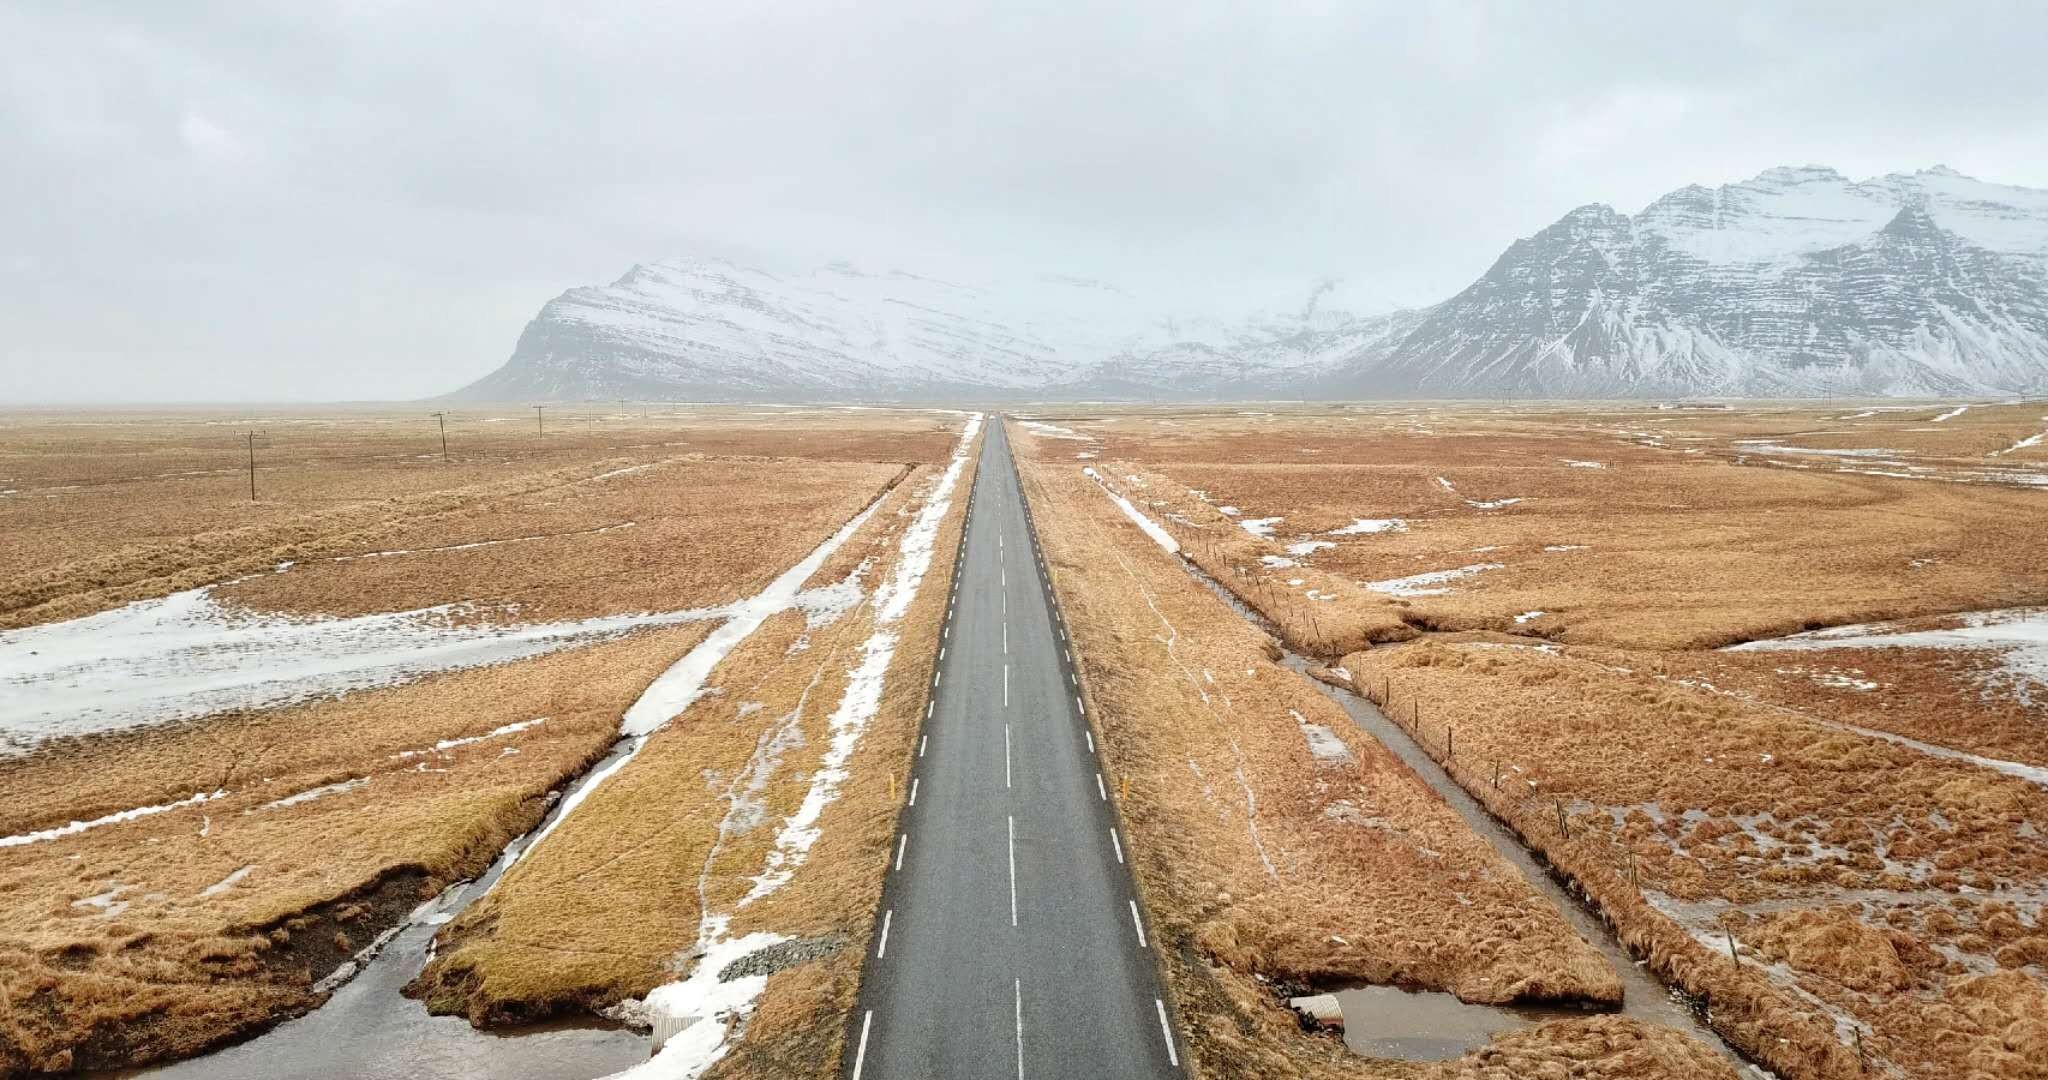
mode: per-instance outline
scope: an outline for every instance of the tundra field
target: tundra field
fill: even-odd
[[[1268,631],[1315,677],[1367,698],[1400,726],[1388,729],[1535,850],[1646,969],[1693,1004],[1727,1046],[1783,1077],[2048,1077],[2048,737],[2040,719],[2048,684],[2048,567],[2048,411],[2040,402],[1970,406],[1615,407],[1321,406],[1157,410],[1041,409],[1017,423],[1039,518],[1112,752],[1134,780],[1129,814],[1148,894],[1181,943],[1168,967],[1200,1055],[1271,1063],[1244,1075],[1299,1075],[1316,1039],[1295,1034],[1271,983],[1311,988],[1388,979],[1478,1002],[1563,997],[1569,952],[1545,951],[1541,932],[1512,935],[1531,978],[1473,984],[1504,957],[1473,882],[1500,879],[1430,833],[1430,816],[1398,798],[1414,782],[1365,737],[1330,755],[1320,732],[1349,726],[1259,648]],[[1690,1074],[1666,1030],[1626,1028],[1627,1019],[1558,1020],[1501,1038],[1467,1062],[1549,1040],[1562,1047],[1661,1037],[1664,1045],[1574,1067],[1587,1075]]]
[[[0,446],[8,585],[0,606],[0,841],[0,1074],[111,1067],[189,1055],[311,1008],[421,902],[526,848],[415,992],[485,1023],[616,1004],[679,978],[670,958],[709,943],[698,900],[732,909],[734,887],[770,870],[792,876],[786,890],[731,919],[759,940],[772,929],[819,937],[864,933],[877,885],[868,860],[850,877],[839,862],[887,846],[886,792],[820,785],[845,759],[902,752],[914,706],[899,692],[873,717],[840,708],[854,661],[886,634],[903,656],[861,669],[890,685],[920,679],[931,611],[916,599],[919,576],[947,571],[948,492],[957,478],[963,416],[954,412],[639,408],[574,418],[451,416],[446,462],[433,419],[358,413],[250,417],[39,414],[6,418]],[[858,966],[816,948],[809,994],[770,988],[763,1017],[793,1032],[815,1025]],[[808,796],[824,807],[822,840],[792,844],[789,820]],[[567,792],[581,805],[547,844],[521,840]],[[246,430],[257,429],[257,500],[248,499]],[[882,616],[872,601],[879,583],[907,605]],[[606,784],[571,784],[603,757]],[[578,864],[593,845],[609,852],[601,867]]]
[[[1567,1078],[2048,1077],[2048,612],[2048,403],[1970,405],[1033,407],[1006,422],[1138,887],[1190,1076],[1210,1077]],[[701,1018],[670,1039],[661,1076],[833,1077],[848,1071],[850,1026],[927,705],[983,422],[965,411],[628,405],[498,408],[449,413],[446,459],[432,416],[384,411],[0,414],[0,1049],[0,1076],[127,1067],[212,1051],[304,1053],[293,1025],[358,970],[410,963],[366,1016],[428,1011],[508,1034],[567,1023],[629,1065],[668,1019]],[[544,1076],[517,1037],[437,1047],[505,1076]]]

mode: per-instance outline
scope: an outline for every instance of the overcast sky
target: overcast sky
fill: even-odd
[[[702,252],[789,270],[837,259],[960,277],[1055,272],[1095,277],[1214,304],[1287,293],[1329,276],[1380,306],[1427,304],[1463,288],[1511,241],[1590,201],[1632,212],[1675,186],[1741,180],[1775,164],[1829,163],[1855,178],[1943,163],[1986,179],[2048,188],[2048,80],[2042,72],[2048,5],[1828,4],[1801,15],[1780,5],[1502,4],[1220,4],[1174,0],[1135,5],[1027,3],[456,3],[20,0],[0,6],[0,402],[387,399],[441,393],[496,368],[538,306],[568,286],[612,280],[635,262]]]

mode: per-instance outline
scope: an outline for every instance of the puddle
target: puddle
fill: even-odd
[[[1560,1008],[1507,1007],[1469,1004],[1446,992],[1405,990],[1394,986],[1371,985],[1295,999],[1291,1003],[1333,1026],[1341,1026],[1346,1047],[1366,1057],[1419,1061],[1449,1060],[1485,1045],[1495,1034],[1556,1019],[1585,1015],[1583,1011]]]

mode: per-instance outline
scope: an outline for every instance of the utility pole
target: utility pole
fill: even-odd
[[[257,501],[254,449],[255,432],[252,430],[247,433],[248,459],[249,489],[251,501]]]
[[[432,415],[439,421],[441,446],[445,465],[449,460],[446,434],[445,417],[445,412],[437,412]]]
[[[537,427],[537,431],[539,435],[544,436],[544,425],[543,412],[544,406],[537,405],[533,407],[536,413]]]

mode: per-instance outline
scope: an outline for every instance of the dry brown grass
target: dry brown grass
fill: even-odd
[[[0,789],[31,794],[0,807],[0,836],[224,788],[229,794],[209,803],[43,843],[0,849],[0,1070],[116,1065],[182,1055],[316,1004],[309,984],[445,883],[477,873],[507,841],[539,820],[544,799],[612,743],[621,713],[656,674],[710,631],[708,622],[291,708],[251,711],[97,737],[55,740],[0,762]],[[349,614],[467,600],[494,606],[488,617],[522,621],[715,605],[752,592],[805,554],[913,466],[861,454],[944,454],[956,439],[927,414],[809,412],[803,420],[693,411],[643,446],[595,435],[560,440],[450,467],[365,451],[394,441],[361,416],[323,419],[292,466],[305,488],[258,505],[253,525],[222,528],[242,507],[196,496],[187,478],[121,480],[108,461],[132,455],[154,469],[184,453],[180,439],[203,421],[98,424],[67,415],[0,435],[1,476],[100,481],[0,506],[36,543],[8,550],[34,581],[6,602],[13,624],[44,621],[299,559],[293,570],[220,588],[221,598],[252,609]],[[392,756],[542,715],[546,724],[443,754]],[[549,539],[371,559],[318,561],[380,548],[449,547],[543,532]],[[285,794],[364,778],[369,784],[292,807],[243,813]],[[115,916],[73,903],[120,885]],[[201,894],[245,865],[250,873],[210,895]],[[129,442],[94,458],[112,430]],[[704,447],[756,456],[706,458]],[[635,462],[654,468],[600,479]],[[593,531],[629,519],[633,529]]]
[[[2048,843],[2022,826],[2048,816],[2048,795],[2039,786],[1871,738],[1822,727],[1787,713],[1613,663],[1626,654],[1555,655],[1526,647],[1422,642],[1356,653],[1344,660],[1360,690],[1384,701],[1444,761],[1446,727],[1454,728],[1454,776],[1590,892],[1626,937],[1666,978],[1712,1000],[1718,1027],[1783,1076],[1860,1076],[1854,1049],[1837,1036],[1837,1023],[1862,1026],[1864,1053],[1918,1075],[2021,1075],[1983,1066],[2029,1038],[2026,1018],[2048,1004],[2036,953],[2048,954],[2039,919],[2048,884]],[[2037,977],[1997,982],[1996,1008],[1967,1010],[1959,999],[1983,997],[1989,973],[2031,965]],[[1739,967],[1720,948],[1725,933],[1758,955]]]
[[[392,548],[420,548],[550,534],[573,534],[630,521],[643,509],[650,520],[616,533],[367,562],[392,563],[349,577],[350,586],[311,592],[302,604],[415,605],[413,589],[444,593],[443,576],[467,567],[516,571],[568,552],[604,549],[644,571],[664,565],[649,553],[693,537],[662,534],[682,526],[682,516],[727,504],[707,501],[721,490],[758,503],[761,493],[806,484],[874,489],[868,476],[895,465],[937,460],[951,447],[945,418],[920,413],[685,409],[644,420],[613,417],[600,428],[572,423],[542,439],[516,423],[486,424],[492,414],[451,416],[452,463],[442,463],[431,420],[358,411],[259,418],[259,502],[247,500],[242,420],[218,414],[0,414],[0,522],[11,542],[0,550],[0,628],[78,616],[133,600],[268,569],[279,561],[316,559]],[[542,593],[533,600],[573,611],[576,594]],[[598,480],[607,471],[668,462],[653,470]],[[377,596],[356,596],[354,582],[385,581]],[[494,596],[489,578],[459,581]],[[499,590],[531,583],[516,576]]]
[[[2037,696],[1988,674],[1991,654],[1923,650],[1721,653],[1700,648],[1833,624],[2038,604],[2048,587],[2042,456],[2003,448],[2048,426],[2037,404],[1976,408],[1935,425],[1952,406],[1873,412],[1861,407],[1762,406],[1725,410],[1442,406],[1126,412],[1052,418],[1089,440],[1037,439],[1036,453],[1070,471],[1085,463],[1175,533],[1192,556],[1304,651],[1343,659],[1362,691],[1392,699],[1441,761],[1455,726],[1454,776],[1584,886],[1665,979],[1710,997],[1717,1024],[1786,1077],[1858,1076],[1856,1028],[1873,1069],[1974,1077],[2036,1075],[2048,981],[2048,845],[2036,824],[2048,810],[2038,785],[1850,731],[1852,725],[2026,763],[2044,760]],[[1441,595],[1387,596],[1362,583],[1481,563],[1505,564],[1448,582]],[[1405,530],[1330,536],[1354,518],[1404,518]],[[1252,537],[1237,521],[1281,516],[1271,540]],[[1301,554],[1285,546],[1310,539],[1335,543]],[[1744,953],[1738,969],[1724,951],[1729,933]]]
[[[851,778],[820,820],[821,837],[791,881],[757,902],[741,905],[786,819],[801,803],[831,737],[827,722],[876,623],[867,603],[823,625],[791,612],[766,622],[719,665],[707,685],[716,689],[655,735],[632,763],[598,790],[484,900],[445,930],[441,952],[416,986],[434,1009],[463,1011],[479,1024],[524,1019],[571,1009],[593,1009],[640,995],[688,970],[705,908],[732,915],[731,936],[756,930],[843,943],[835,952],[773,976],[744,1035],[718,1070],[725,1076],[834,1075],[873,920],[901,790],[892,795],[888,777],[905,775],[915,745],[972,472],[960,476],[922,589],[902,623],[881,704],[850,761]],[[929,492],[938,470],[925,469],[898,488],[863,529],[812,578],[814,587],[857,573],[866,591],[894,570],[901,532]],[[734,814],[734,785],[751,793],[752,809]]]
[[[1914,739],[1998,759],[2048,767],[2048,726],[2042,723],[2037,689],[2010,676],[1995,649],[1844,648],[1808,651],[1666,653],[1649,662],[1670,678],[1700,682],[1821,720],[1896,733]]]
[[[1422,1075],[1421,1066],[1368,1066],[1302,1031],[1259,977],[1320,984],[1368,980],[1450,990],[1471,1001],[1619,999],[1617,978],[1525,882],[1393,756],[1356,730],[1331,701],[1268,658],[1264,639],[1125,523],[1112,504],[1068,465],[1033,464],[1024,466],[1026,486],[1111,767],[1130,794],[1119,804],[1195,1062],[1202,1076]],[[1656,1059],[1631,1050],[1634,1066],[1590,1075],[1715,1075],[1726,1068],[1683,1035],[1602,1019],[1608,1030],[1690,1050]],[[1566,1056],[1537,1046],[1587,1037],[1571,1022],[1544,1037],[1527,1035],[1438,1070],[1436,1075],[1500,1075],[1487,1064],[1531,1054],[1561,1068]],[[1340,737],[1356,760],[1343,766],[1315,761],[1294,712]],[[1710,1062],[1703,1072],[1668,1071],[1667,1064]]]
[[[610,743],[619,714],[661,667],[705,632],[691,627],[642,635],[512,665],[455,673],[320,704],[81,740],[0,765],[6,791],[45,795],[8,800],[8,833],[218,789],[227,794],[207,803],[41,843],[0,849],[0,1070],[112,1067],[191,1052],[317,1003],[309,984],[347,956],[348,948],[303,948],[316,937],[339,929],[356,948],[442,885],[478,873],[504,843],[537,822],[544,796]],[[548,722],[498,739],[411,758],[394,755],[536,717]],[[350,779],[368,779],[364,787],[277,809],[259,808],[287,795]],[[355,897],[376,910],[303,924],[297,937],[270,933]],[[118,887],[123,910],[110,914],[77,902]],[[253,868],[233,885],[205,893],[242,867]],[[393,896],[375,896],[384,880],[401,886]]]
[[[2040,492],[2011,487],[1742,465],[1712,454],[1655,449],[1562,428],[1541,433],[1362,432],[1341,437],[1305,421],[1260,424],[1258,434],[1215,438],[1214,460],[1189,461],[1194,449],[1165,437],[1108,436],[1093,466],[1176,534],[1194,558],[1280,625],[1298,646],[1327,656],[1428,630],[1490,629],[1533,634],[1557,641],[1665,648],[1701,648],[1834,624],[2036,602],[2048,595],[2048,512]],[[1363,585],[1427,572],[1501,564],[1449,583],[1442,595],[1394,597]],[[1362,535],[1333,535],[1359,518],[1402,520],[1405,529]],[[1237,521],[1279,517],[1271,541],[1252,536]],[[1287,548],[1304,541],[1331,545],[1303,555]],[[1514,617],[1533,610],[1545,614],[1521,625]],[[1487,510],[1470,502],[1520,501]],[[1598,461],[1606,468],[1573,467],[1568,461]]]

